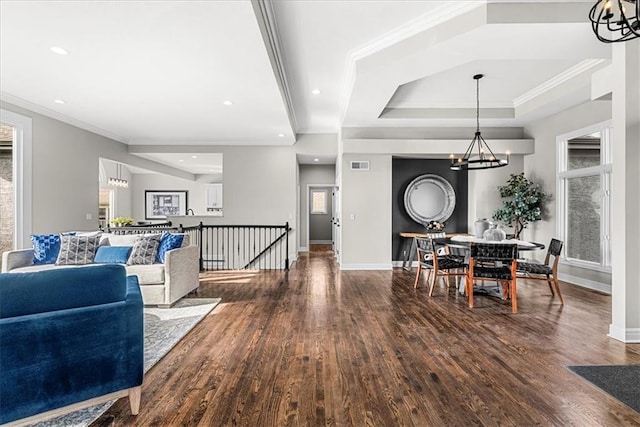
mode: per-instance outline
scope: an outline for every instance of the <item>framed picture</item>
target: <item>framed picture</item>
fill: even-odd
[[[157,190],[145,190],[145,219],[165,219],[170,215],[185,215],[187,211],[188,191],[181,191],[169,190],[165,191]]]

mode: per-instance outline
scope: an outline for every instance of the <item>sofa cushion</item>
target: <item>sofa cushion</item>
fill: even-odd
[[[94,263],[113,263],[126,264],[132,250],[132,246],[100,246],[97,250],[94,259]]]
[[[176,249],[181,247],[184,239],[184,234],[172,233],[163,233],[158,249],[158,252],[156,260],[158,262],[165,263],[165,254],[170,250]]]
[[[102,233],[100,245],[103,246],[133,246],[136,240],[139,235],[133,234],[124,235],[120,235],[108,233]]]
[[[56,262],[57,265],[80,265],[93,263],[93,260],[100,241],[100,236],[74,236],[62,235],[61,237],[60,250]]]
[[[127,291],[126,280],[126,271],[123,265],[97,265],[84,267],[53,269],[37,272],[31,272],[22,274],[0,273],[0,318],[5,318],[52,311],[110,303],[124,300]],[[98,282],[102,286],[90,286]]]
[[[156,259],[160,242],[162,235],[159,234],[138,236],[135,241],[131,253],[127,262],[128,265],[144,265],[153,264]]]
[[[165,280],[165,268],[163,264],[154,264],[150,265],[129,265],[126,267],[127,275],[133,275],[137,276],[140,285],[155,284],[163,284]]]

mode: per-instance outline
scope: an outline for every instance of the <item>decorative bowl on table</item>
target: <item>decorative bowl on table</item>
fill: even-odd
[[[441,232],[444,230],[446,223],[437,221],[430,221],[424,225],[428,233],[429,232]]]

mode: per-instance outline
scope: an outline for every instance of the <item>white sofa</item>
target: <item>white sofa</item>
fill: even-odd
[[[199,287],[199,251],[197,246],[190,244],[189,235],[185,234],[182,247],[166,252],[164,264],[158,263],[147,265],[126,265],[127,275],[134,275],[138,277],[143,299],[144,305],[156,305],[160,307],[169,307],[181,298]],[[78,267],[62,265],[48,264],[33,265],[34,253],[33,249],[6,251],[2,256],[2,272],[18,273],[23,272],[31,272],[59,268]],[[123,246],[132,246],[137,235],[117,235],[103,232],[100,245]]]

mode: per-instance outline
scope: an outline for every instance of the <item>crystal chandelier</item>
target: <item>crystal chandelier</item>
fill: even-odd
[[[479,81],[483,76],[483,74],[477,74],[472,77],[476,80],[477,86],[477,115],[476,113],[477,125],[475,135],[463,157],[456,159],[452,153],[450,169],[455,171],[466,170],[476,170],[503,167],[509,164],[509,155],[508,151],[505,159],[501,159],[496,156],[481,135],[479,123]],[[477,149],[473,149],[477,144]],[[477,150],[477,156],[474,155]]]
[[[606,43],[622,42],[640,37],[640,0],[598,0],[591,9],[589,15],[593,30],[599,40]]]

